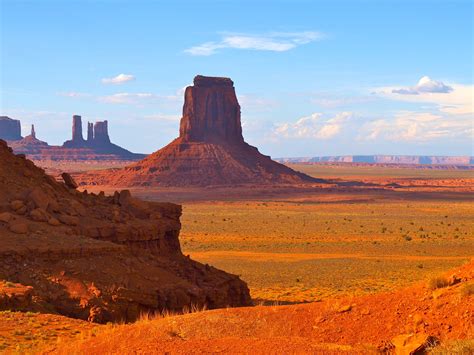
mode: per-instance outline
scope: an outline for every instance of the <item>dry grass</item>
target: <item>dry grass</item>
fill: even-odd
[[[327,178],[336,178],[359,177],[364,178],[373,177],[410,178],[437,179],[452,178],[472,178],[472,170],[456,170],[448,169],[444,170],[428,169],[423,169],[412,167],[400,167],[362,166],[356,166],[348,164],[335,165],[315,164],[289,164],[287,165],[296,170],[301,171],[312,176]]]
[[[249,285],[252,297],[267,304],[274,301],[289,302],[317,301],[325,298],[347,294],[370,293],[389,290],[434,277],[448,269],[462,264],[474,255],[474,214],[471,202],[443,201],[403,201],[370,199],[362,195],[355,196],[338,194],[329,197],[307,196],[303,199],[259,201],[184,203],[181,239],[183,252],[198,260],[241,276]]]
[[[467,297],[465,296],[470,296],[474,295],[474,282],[471,281],[466,283],[460,288],[460,292],[462,296]]]
[[[444,355],[448,354],[465,355],[470,355],[474,354],[474,339],[467,339],[465,340],[456,340],[443,343],[430,349],[428,353],[434,355]]]

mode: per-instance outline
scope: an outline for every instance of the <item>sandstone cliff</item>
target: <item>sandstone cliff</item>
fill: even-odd
[[[83,184],[102,184],[120,186],[196,186],[258,184],[297,184],[315,181],[311,177],[293,170],[260,153],[257,148],[249,145],[243,140],[241,124],[240,110],[232,80],[227,78],[196,76],[193,85],[185,89],[185,101],[181,120],[179,137],[165,147],[139,162],[121,170],[86,174],[79,177]]]
[[[237,277],[208,266],[197,263],[182,255],[178,239],[180,228],[181,207],[175,204],[146,202],[134,199],[127,190],[109,196],[81,193],[67,186],[74,186],[74,182],[65,174],[65,180],[68,185],[56,182],[23,156],[15,156],[4,142],[0,140],[0,280],[30,287],[28,302],[18,305],[15,309],[56,312],[64,315],[101,322],[113,320],[133,320],[146,311],[178,310],[193,305],[206,305],[210,308],[249,305],[250,299],[247,285]],[[0,309],[5,309],[5,304],[15,304],[14,300],[0,300]]]

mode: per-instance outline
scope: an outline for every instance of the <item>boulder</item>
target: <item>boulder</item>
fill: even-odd
[[[64,181],[64,182],[68,188],[75,189],[79,188],[78,187],[78,185],[72,177],[71,175],[65,172],[61,174],[61,176]]]
[[[50,217],[45,210],[44,210],[40,208],[35,208],[37,209],[32,210],[29,215],[31,219],[32,219],[35,221],[42,222],[46,222],[48,221]]]
[[[13,217],[10,213],[6,212],[2,212],[4,213],[0,213],[0,222],[3,222],[8,223]]]
[[[10,202],[10,207],[13,211],[17,211],[24,207],[25,205],[23,201],[21,200],[14,200]]]
[[[33,202],[35,207],[41,209],[45,211],[47,210],[52,198],[45,193],[41,188],[35,188],[27,195],[27,200]]]
[[[9,228],[10,231],[17,234],[26,234],[29,232],[29,228],[27,223],[21,222],[12,222],[14,223],[10,223]]]
[[[404,334],[394,337],[391,342],[393,344],[395,353],[397,355],[420,355],[425,353],[428,348],[433,346],[439,343],[439,341],[436,337],[432,336],[422,333],[416,334]]]

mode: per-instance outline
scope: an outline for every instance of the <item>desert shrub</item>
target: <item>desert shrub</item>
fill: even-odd
[[[404,238],[406,241],[411,241],[412,239],[413,238],[408,235],[405,235]]]
[[[461,287],[460,291],[462,296],[470,296],[474,295],[474,282],[468,282]]]
[[[442,276],[438,276],[431,279],[430,278],[429,285],[430,289],[434,290],[436,289],[443,288],[449,286],[449,281],[446,277]]]
[[[456,340],[447,342],[431,348],[429,349],[428,354],[438,355],[451,354],[469,355],[474,353],[474,339],[468,339],[466,340]]]

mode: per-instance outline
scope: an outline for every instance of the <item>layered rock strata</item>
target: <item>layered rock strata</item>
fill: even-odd
[[[68,184],[59,183],[22,156],[15,156],[5,142],[0,141],[0,280],[33,288],[29,292],[32,302],[15,309],[28,310],[42,310],[99,322],[136,319],[143,312],[159,312],[167,309],[176,311],[194,305],[212,308],[249,305],[251,301],[247,285],[237,277],[211,267],[197,263],[182,255],[179,242],[181,206],[169,203],[158,203],[146,202],[133,198],[127,190],[117,192],[112,196],[98,195],[75,191],[75,184],[67,174],[63,177]]]

